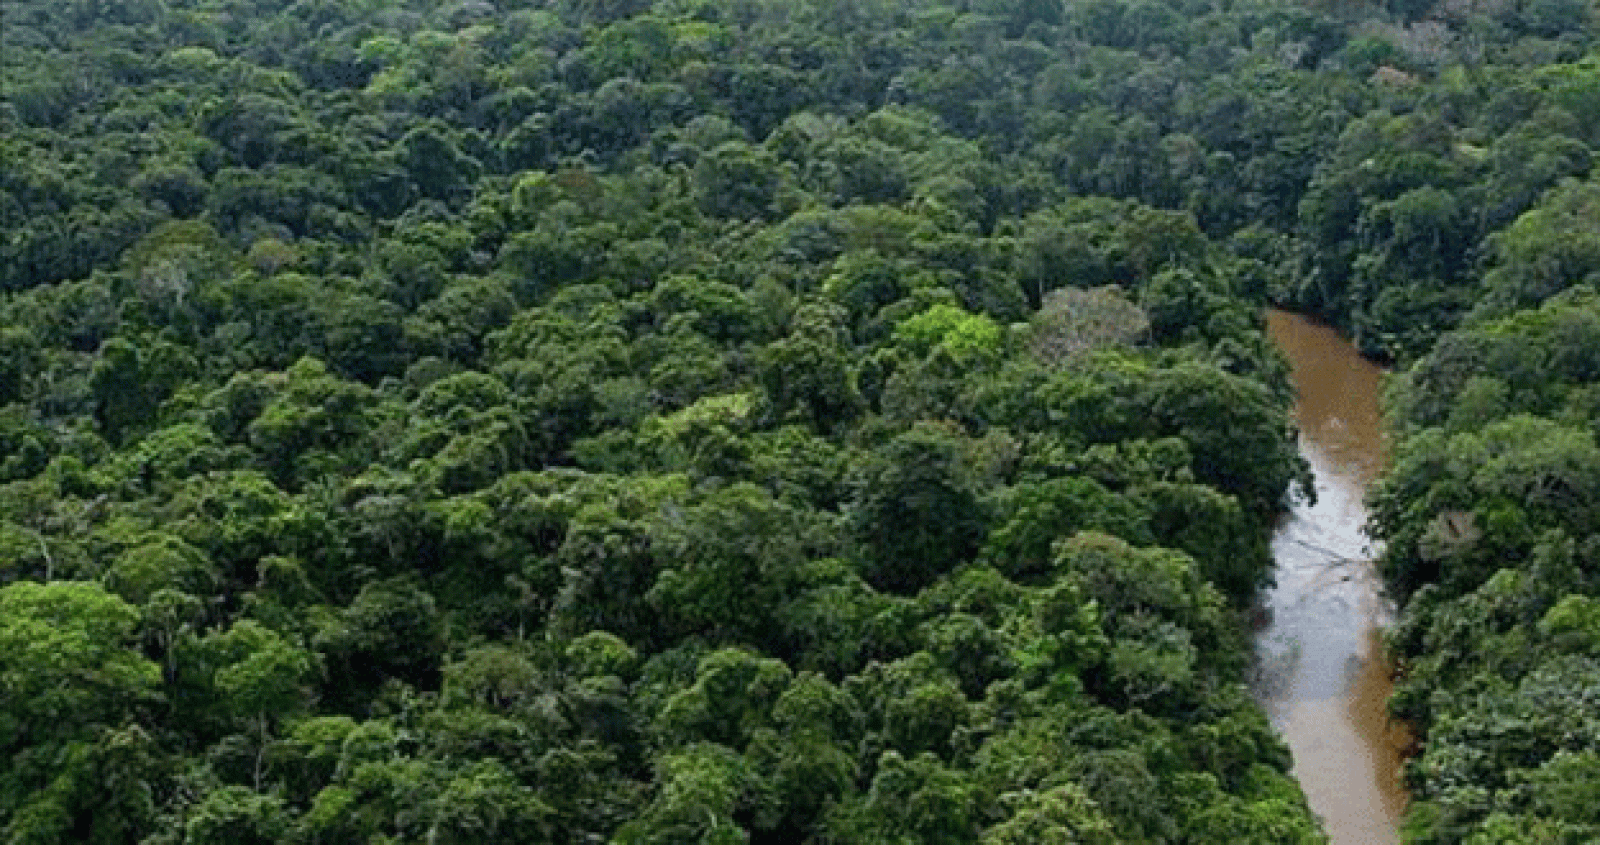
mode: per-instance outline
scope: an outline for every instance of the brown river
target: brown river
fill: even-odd
[[[1317,503],[1297,502],[1272,537],[1277,585],[1263,596],[1267,621],[1257,635],[1256,694],[1293,752],[1296,773],[1315,812],[1322,817],[1334,845],[1379,845],[1398,842],[1397,825],[1406,801],[1398,773],[1408,736],[1387,719],[1385,701],[1390,692],[1389,669],[1379,645],[1379,628],[1390,620],[1391,607],[1380,597],[1380,582],[1369,561],[1374,556],[1363,530],[1366,517],[1362,494],[1383,467],[1385,453],[1379,406],[1381,371],[1334,331],[1286,312],[1268,311],[1269,334],[1290,361],[1298,399],[1294,414],[1301,433],[1300,448],[1316,476]]]

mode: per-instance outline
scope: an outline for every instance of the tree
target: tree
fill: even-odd
[[[551,629],[572,635],[597,629],[610,631],[630,642],[653,642],[655,615],[645,600],[660,565],[651,548],[648,526],[637,520],[639,511],[674,507],[684,496],[687,481],[681,474],[657,479],[637,478],[609,487],[609,499],[582,503],[572,514],[554,559],[560,564],[561,581],[551,609]]]
[[[1111,534],[1133,543],[1145,544],[1153,538],[1150,531],[1150,514],[1136,501],[1116,495],[1091,478],[1069,477],[1037,482],[1025,482],[998,493],[995,498],[996,523],[985,543],[982,557],[1014,579],[1027,580],[1046,575],[1051,571],[1052,547],[1057,539],[1090,530]]]
[[[765,644],[774,642],[775,612],[786,604],[786,598],[794,589],[804,552],[797,541],[806,530],[793,513],[755,486],[740,484],[723,489],[685,511],[677,519],[661,521],[651,532],[654,545],[668,562],[645,597],[661,613],[663,626],[685,634],[693,632],[719,640]]]
[[[1499,313],[1534,306],[1557,293],[1600,272],[1600,230],[1596,229],[1595,219],[1600,218],[1600,184],[1567,180],[1547,195],[1539,205],[1520,216],[1512,225],[1491,240],[1498,265],[1486,275],[1484,282],[1489,294],[1488,307]]]
[[[1148,510],[1148,529],[1158,545],[1182,551],[1195,558],[1204,577],[1237,604],[1247,604],[1271,576],[1273,564],[1271,550],[1255,528],[1258,523],[1241,505],[1239,499],[1200,484],[1165,480],[1157,480],[1137,487],[1136,494]],[[1127,534],[1111,531],[1124,538],[1133,541]]]
[[[1090,798],[1075,784],[1064,784],[1043,792],[1031,791],[1007,794],[1010,816],[1005,821],[986,830],[982,840],[983,845],[1022,845],[1026,843],[1048,843],[1052,845],[1106,845],[1118,841],[1113,828]]]
[[[840,805],[831,815],[827,828],[831,835],[858,841],[913,841],[941,845],[972,841],[977,831],[977,798],[970,785],[931,754],[922,754],[908,759],[896,751],[887,751],[879,758],[871,786],[865,795]]]
[[[865,554],[863,574],[868,582],[887,592],[913,593],[976,554],[987,527],[975,492],[960,472],[960,438],[945,428],[930,424],[921,424],[889,441],[859,473],[853,520]]]
[[[1480,432],[1465,432],[1451,436],[1432,429],[1408,440],[1396,454],[1395,468],[1380,484],[1374,496],[1373,527],[1387,547],[1381,562],[1385,573],[1405,596],[1431,580],[1441,579],[1453,594],[1470,590],[1493,572],[1504,555],[1524,555],[1543,529],[1566,525],[1579,532],[1599,504],[1588,467],[1600,467],[1600,454],[1591,435],[1539,417],[1517,415],[1493,423]]]
[[[735,748],[742,748],[756,730],[771,725],[773,707],[790,683],[793,674],[781,661],[761,657],[741,649],[727,648],[708,654],[698,663],[693,686],[665,701],[658,718],[656,729],[665,741],[675,745],[689,745],[699,740]]]
[[[254,792],[242,786],[226,786],[209,793],[191,810],[191,814],[184,826],[184,842],[196,845],[269,845],[283,841],[290,831],[291,823],[289,813],[279,798]]]
[[[236,716],[255,722],[264,740],[273,720],[294,716],[309,702],[310,692],[309,683],[317,667],[312,654],[252,620],[237,621],[228,631],[210,635],[196,645],[209,655],[214,667],[212,681],[226,709]]]
[[[284,373],[267,378],[265,385],[272,393],[245,429],[250,443],[276,480],[292,490],[316,475],[341,466],[352,467],[371,458],[373,446],[365,439],[376,415],[376,396],[364,386],[337,377],[320,360],[307,357],[296,362]]]
[[[1110,703],[1156,710],[1189,700],[1205,672],[1230,671],[1230,661],[1239,659],[1239,652],[1224,645],[1239,634],[1228,626],[1222,597],[1212,585],[1202,581],[1194,561],[1181,553],[1163,549],[1136,550],[1120,540],[1096,533],[1083,533],[1056,545],[1055,569],[1098,605],[1103,628],[1113,638],[1103,674],[1096,676],[1096,690]],[[1207,666],[1209,658],[1222,662]]]
[[[434,598],[418,587],[412,578],[400,577],[365,584],[349,607],[332,617],[316,635],[312,644],[327,658],[329,691],[342,699],[364,695],[390,678],[424,689],[437,689],[444,648],[442,624]]]
[[[137,792],[149,788],[143,780],[150,766],[133,759],[131,772],[119,759],[116,748],[125,739],[140,745],[142,730],[119,736],[118,729],[137,720],[141,709],[155,703],[160,680],[158,667],[135,650],[134,634],[140,618],[137,610],[95,584],[83,582],[38,583],[23,581],[0,587],[0,751],[10,761],[0,777],[0,806],[7,809],[2,829],[8,840],[23,843],[62,841],[75,829],[96,831],[95,842],[107,842],[149,821],[151,807],[137,799]]]
[[[710,216],[735,220],[770,220],[776,213],[776,196],[782,180],[782,173],[776,160],[764,150],[741,142],[730,141],[710,151],[699,159],[694,169],[694,187],[696,201],[702,212]]]
[[[113,338],[102,347],[93,378],[98,421],[109,439],[115,442],[121,439],[127,428],[152,421],[157,400],[146,383],[139,348],[120,338]]]
[[[22,400],[27,392],[28,383],[34,379],[34,372],[41,366],[42,358],[38,340],[32,331],[22,326],[7,325],[0,328],[0,362],[0,395],[0,403],[9,404]]]
[[[863,403],[852,377],[845,341],[841,336],[843,314],[837,308],[812,305],[801,307],[794,316],[791,334],[762,348],[755,357],[762,382],[776,411],[782,414],[794,414],[814,427],[826,431],[847,424],[863,410]]]
[[[554,831],[551,825],[552,810],[496,760],[473,763],[450,779],[432,802],[429,811],[431,818],[425,836],[427,841],[458,845],[473,843],[514,845],[531,841],[549,841]]]
[[[13,750],[48,740],[70,737],[119,721],[152,694],[159,676],[154,665],[131,648],[132,638],[140,617],[137,610],[97,585],[83,582],[17,583],[0,588],[0,668],[6,691],[9,746]]]
[[[749,841],[749,832],[734,818],[748,809],[759,793],[757,781],[744,762],[735,752],[719,745],[704,743],[662,756],[658,761],[656,778],[661,788],[640,816],[621,827],[615,840],[623,845],[650,845],[680,842],[696,842],[705,845],[738,845]]]
[[[1160,434],[1178,436],[1187,443],[1193,456],[1194,478],[1240,498],[1246,508],[1260,515],[1278,510],[1291,484],[1308,491],[1311,487],[1307,467],[1292,447],[1285,411],[1264,387],[1211,367],[1186,364],[1154,372],[1141,391],[1141,403]]]
[[[105,578],[106,584],[113,592],[137,606],[145,605],[155,593],[167,589],[193,594],[207,595],[214,588],[216,573],[203,553],[176,537],[169,535],[153,534],[142,538],[138,544],[122,552],[112,564]]]
[[[396,149],[397,163],[408,171],[413,182],[423,196],[446,201],[458,201],[469,188],[479,169],[479,163],[463,153],[444,127],[424,125],[412,130],[402,137]]]
[[[1115,285],[1090,289],[1068,288],[1053,291],[1046,295],[1030,323],[1033,356],[1046,366],[1062,366],[1081,354],[1104,348],[1129,346],[1146,340],[1151,328],[1151,319],[1144,309],[1129,301]]]
[[[996,360],[1001,352],[1001,328],[986,316],[970,313],[954,305],[939,303],[897,325],[894,332],[895,338],[911,347],[913,351],[925,355],[936,349],[943,350],[959,363],[970,366],[983,366]]]

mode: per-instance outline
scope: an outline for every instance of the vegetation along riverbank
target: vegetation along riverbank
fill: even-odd
[[[6,843],[749,843],[1324,842],[1282,742],[1248,689],[1248,611],[1271,576],[1270,527],[1311,476],[1296,447],[1286,363],[1262,331],[1268,302],[1318,316],[1393,364],[1391,462],[1371,502],[1383,574],[1402,606],[1390,641],[1404,672],[1391,708],[1419,729],[1404,836],[1412,842],[1586,842],[1600,832],[1600,448],[1600,182],[1600,66],[1593,5],[1585,0],[1270,3],[1259,0],[125,0],[113,3],[0,0],[0,835]]]

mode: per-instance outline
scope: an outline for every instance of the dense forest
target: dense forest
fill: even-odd
[[[1391,639],[1403,674],[1391,709],[1418,729],[1409,842],[1588,842],[1600,837],[1600,444],[1600,53],[1590,0],[1390,0],[1382,5],[1241,0],[0,0],[0,829],[7,845],[279,843],[1322,843],[1282,745],[1245,687],[1251,602],[1271,576],[1268,530],[1310,477],[1295,448],[1286,366],[1261,331],[1268,301],[1321,316],[1397,367],[1390,395],[1395,463],[1372,497],[1382,568],[1403,608]]]

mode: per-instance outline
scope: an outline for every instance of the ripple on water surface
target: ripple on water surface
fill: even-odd
[[[1389,670],[1380,646],[1380,629],[1391,617],[1372,566],[1362,494],[1384,465],[1384,446],[1378,402],[1382,372],[1332,330],[1286,312],[1268,313],[1270,335],[1290,361],[1298,399],[1294,414],[1301,431],[1300,449],[1316,476],[1316,503],[1298,502],[1272,538],[1278,584],[1263,597],[1266,623],[1258,634],[1255,690],[1295,756],[1295,771],[1315,812],[1322,816],[1335,845],[1393,844],[1406,797],[1398,779],[1402,751],[1409,739],[1401,727],[1389,724],[1385,703],[1390,691]]]

